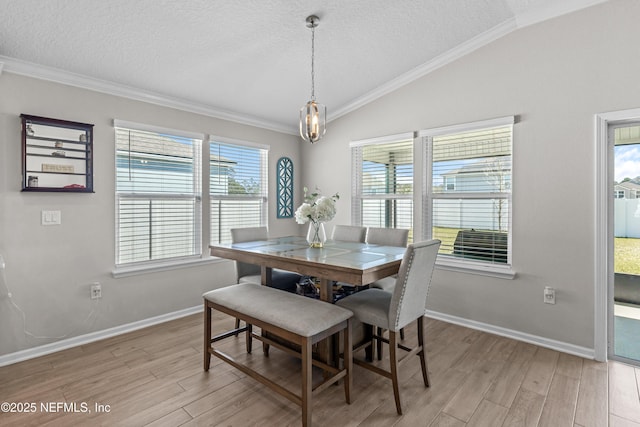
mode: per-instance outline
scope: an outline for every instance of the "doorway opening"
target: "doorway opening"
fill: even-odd
[[[613,271],[612,302],[613,308],[610,312],[610,319],[609,358],[640,365],[640,292],[640,121],[637,122],[610,123],[608,131],[609,147],[613,162],[613,186],[610,190],[612,195],[612,223],[610,227],[609,239],[612,244]]]

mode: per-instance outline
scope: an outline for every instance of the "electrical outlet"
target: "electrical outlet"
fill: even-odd
[[[555,289],[551,287],[548,286],[544,288],[543,299],[544,303],[549,304],[555,304],[556,300]]]
[[[91,299],[99,299],[102,297],[101,292],[101,287],[100,283],[95,283],[91,285],[91,293],[90,295]]]

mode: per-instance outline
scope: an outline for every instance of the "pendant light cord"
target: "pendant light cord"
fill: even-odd
[[[312,22],[311,31],[312,29],[312,43],[311,54],[312,52],[311,59],[311,80],[312,84],[311,99],[313,101],[315,101],[315,86],[314,67],[315,45],[315,24],[316,23]]]

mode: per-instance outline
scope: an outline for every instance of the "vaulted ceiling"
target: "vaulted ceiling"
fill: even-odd
[[[316,99],[327,106],[330,121],[516,29],[599,3],[605,0],[310,0],[46,0],[0,0],[0,71],[18,73],[158,103],[285,132],[296,133],[299,108],[311,97],[311,31],[305,26],[305,18],[311,14],[319,15],[321,23],[316,30]]]

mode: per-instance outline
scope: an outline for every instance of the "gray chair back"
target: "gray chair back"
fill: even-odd
[[[230,230],[231,233],[232,243],[240,243],[249,241],[268,240],[268,231],[267,227],[246,227],[244,228],[235,228]],[[261,274],[261,267],[258,265],[235,261],[236,271],[236,281],[238,282],[241,277]]]
[[[333,229],[331,239],[340,241],[357,242],[364,243],[366,235],[367,228],[358,226],[339,225],[335,225]]]
[[[369,227],[367,231],[366,240],[367,244],[373,244],[387,246],[392,246],[405,247],[407,246],[409,230],[405,229],[387,228],[381,228]]]
[[[389,324],[391,330],[398,331],[425,313],[426,300],[437,255],[440,245],[440,240],[430,240],[409,245],[402,260],[389,308]]]

